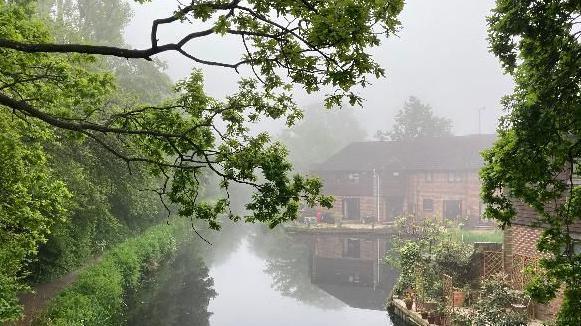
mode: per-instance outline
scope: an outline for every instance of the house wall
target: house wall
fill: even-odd
[[[318,208],[323,213],[331,213],[334,217],[343,218],[344,214],[343,200],[347,198],[359,198],[361,218],[370,217],[375,221],[379,216],[379,222],[393,222],[394,215],[411,214],[425,218],[435,216],[442,217],[444,213],[444,200],[457,200],[461,202],[461,209],[460,216],[468,218],[467,227],[492,227],[494,222],[481,220],[480,181],[476,171],[454,171],[454,175],[459,177],[451,181],[449,171],[430,172],[431,179],[427,177],[428,172],[418,172],[411,174],[392,175],[382,174],[379,179],[380,187],[377,186],[377,181],[372,172],[339,172],[335,171],[323,173],[322,177],[325,183],[325,193],[335,197],[334,207],[330,210]],[[428,211],[423,208],[424,199],[431,199],[433,203],[433,210]],[[358,173],[358,180],[355,182],[347,176],[354,173]],[[378,202],[379,197],[379,215],[377,211]]]
[[[323,213],[331,213],[335,217],[344,218],[344,213],[343,200],[349,198],[358,198],[360,205],[360,218],[370,217],[374,222],[377,216],[377,198],[372,196],[347,196],[333,195],[335,200],[332,208],[328,209],[318,208]],[[386,221],[385,214],[385,202],[384,198],[380,198],[379,201],[379,222],[383,222]],[[351,222],[359,222],[359,220],[348,220]]]
[[[370,171],[316,171],[317,175],[322,179],[324,187],[323,189],[324,193],[329,194],[343,196],[374,196],[374,186],[373,173]],[[357,174],[357,179],[352,177]]]
[[[449,172],[431,172],[431,179],[427,176],[428,172],[422,172],[413,174],[409,176],[407,182],[406,202],[405,206],[408,213],[424,218],[433,216],[444,217],[444,200],[459,200],[461,203],[461,216],[468,218],[467,224],[470,226],[487,226],[492,224],[488,221],[481,220],[480,181],[477,172],[455,171],[453,175],[459,177],[459,180],[455,178],[451,182]],[[425,198],[433,200],[433,210],[425,210],[423,206]]]
[[[541,229],[523,225],[513,224],[511,227],[506,229],[504,233],[504,264],[505,272],[510,276],[513,283],[514,288],[521,289],[523,282],[519,280],[524,279],[526,284],[526,276],[523,272],[518,261],[524,259],[534,262],[541,258],[542,254],[535,248],[540,238],[542,231]],[[535,318],[542,320],[549,320],[554,319],[562,303],[562,293],[553,300],[547,304],[535,304],[534,308]]]

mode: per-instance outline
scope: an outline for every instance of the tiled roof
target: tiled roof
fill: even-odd
[[[482,166],[483,162],[480,152],[491,146],[496,138],[496,135],[471,135],[463,136],[432,137],[406,141],[380,141],[352,143],[321,164],[312,168],[319,171],[369,171],[373,169],[396,170],[477,170]]]

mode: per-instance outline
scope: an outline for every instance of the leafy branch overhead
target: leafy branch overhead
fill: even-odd
[[[308,93],[330,88],[326,98],[326,106],[338,105],[347,100],[352,104],[361,103],[361,99],[354,91],[355,87],[367,85],[369,76],[384,76],[384,71],[368,53],[369,48],[379,45],[381,35],[393,35],[399,26],[398,15],[404,5],[402,0],[270,1],[195,1],[178,7],[173,15],[154,20],[151,26],[149,47],[141,49],[87,43],[57,43],[43,22],[35,17],[29,5],[0,3],[0,17],[4,23],[0,28],[0,108],[23,120],[65,131],[83,141],[98,144],[132,168],[146,169],[163,180],[161,188],[155,190],[162,200],[177,204],[180,214],[209,220],[210,227],[219,228],[218,216],[226,212],[234,221],[243,218],[230,213],[228,189],[232,182],[252,186],[255,192],[247,206],[251,213],[245,220],[264,222],[272,226],[296,217],[300,199],[311,205],[331,206],[330,198],[320,195],[321,185],[318,180],[292,174],[286,151],[280,144],[272,142],[267,134],[252,135],[249,130],[252,124],[264,118],[284,119],[289,126],[303,116],[291,98],[291,85],[301,85]],[[135,101],[114,99],[117,84],[112,74],[99,68],[101,58],[119,57],[135,60],[151,60],[158,54],[169,51],[178,53],[201,65],[219,66],[239,72],[242,67],[249,67],[253,77],[239,79],[239,91],[220,101],[205,95],[201,71],[195,69],[189,78],[176,84],[173,95],[146,105]],[[195,53],[197,40],[212,36],[234,36],[245,49],[238,62],[229,63],[198,57]],[[174,43],[165,43],[158,40],[157,30],[163,24],[190,22],[205,26]],[[198,194],[202,176],[210,172],[219,176],[225,197],[212,203],[199,203]]]

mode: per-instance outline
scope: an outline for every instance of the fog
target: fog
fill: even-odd
[[[481,112],[481,133],[494,133],[501,110],[499,101],[502,96],[508,94],[512,88],[512,79],[504,75],[496,58],[488,52],[486,25],[486,19],[495,1],[466,1],[458,0],[436,1],[415,1],[407,2],[400,17],[402,25],[398,37],[385,40],[380,47],[373,50],[375,59],[386,69],[387,75],[361,91],[365,101],[362,109],[355,109],[355,115],[371,137],[376,130],[389,128],[395,115],[409,96],[418,96],[423,102],[431,105],[436,115],[447,117],[453,120],[453,133],[459,135],[478,133],[478,108],[485,108]],[[159,56],[167,65],[167,72],[175,81],[189,75],[192,67],[204,70],[207,92],[220,99],[236,90],[236,82],[245,72],[237,73],[226,68],[199,66],[181,55],[173,53]],[[134,16],[125,33],[127,42],[134,47],[144,47],[149,43],[151,21],[156,18],[165,17],[177,7],[170,1],[157,0],[144,5],[133,4]],[[187,49],[201,57],[233,63],[239,58],[240,48],[238,43],[217,37],[197,41]],[[170,24],[159,29],[160,40],[171,40],[192,30],[192,24]],[[322,102],[323,94],[308,94],[296,89],[296,102],[304,106]],[[282,127],[277,122],[263,126],[275,133]]]
[[[284,2],[270,1],[240,2],[165,0],[42,0],[34,1],[0,1],[0,43],[0,98],[0,185],[0,289],[9,289],[8,301],[0,290],[0,301],[13,310],[0,308],[0,322],[71,325],[318,325],[349,326],[357,324],[399,326],[404,311],[421,308],[425,318],[445,317],[444,308],[458,291],[481,289],[477,266],[489,266],[476,253],[475,241],[501,249],[504,236],[483,206],[498,184],[486,179],[482,152],[495,144],[502,97],[512,92],[513,78],[503,73],[498,58],[489,53],[486,20],[495,1],[417,0],[405,3],[396,35],[392,35],[392,21],[400,8],[398,2]],[[345,106],[324,110],[324,102],[358,101],[352,90],[363,98],[362,107]],[[372,49],[380,23],[391,36]],[[377,79],[361,74],[378,71],[375,62],[385,70],[387,76]],[[207,8],[218,8],[213,20],[201,22]],[[151,42],[153,21],[168,18],[157,29]],[[510,307],[520,307],[524,301],[511,301]],[[302,87],[322,90],[309,94]],[[487,156],[487,167],[497,164]],[[254,81],[238,84],[246,76]],[[28,285],[34,293],[23,295]]]

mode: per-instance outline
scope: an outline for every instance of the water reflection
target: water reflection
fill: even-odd
[[[245,242],[225,264],[211,268],[211,274],[216,282],[216,289],[219,294],[211,303],[209,309],[214,313],[211,318],[211,325],[216,326],[239,324],[250,325],[353,325],[357,324],[376,325],[392,325],[384,309],[384,304],[396,274],[378,262],[385,252],[385,241],[363,237],[333,236],[310,236],[294,234],[288,234],[281,230],[260,230],[248,236]],[[232,270],[236,270],[236,277],[232,278]]]
[[[210,271],[191,249],[182,251],[174,263],[160,271],[157,279],[143,290],[138,300],[144,301],[130,315],[130,325],[210,325],[215,326],[238,325],[268,326],[273,325],[326,325],[343,326],[360,324],[369,325],[393,325],[384,309],[384,304],[396,275],[380,262],[385,252],[386,241],[377,238],[343,235],[309,235],[289,234],[280,229],[269,230],[257,229],[241,232],[231,231],[228,237],[213,237],[213,246],[205,248],[202,253]]]
[[[384,311],[386,299],[395,281],[396,273],[381,262],[386,250],[386,240],[377,238],[345,235],[320,235],[312,237],[311,251],[312,255],[311,268],[311,281],[325,291],[351,307]]]
[[[213,288],[213,281],[208,274],[208,269],[194,248],[196,244],[192,243],[181,250],[172,262],[156,271],[155,277],[147,281],[134,300],[128,318],[128,325],[178,325],[205,326],[209,325],[209,319],[211,314],[208,310],[209,300],[217,295]]]
[[[311,282],[311,275],[312,249],[308,238],[288,234],[279,228],[275,230],[259,230],[248,237],[248,241],[254,253],[265,261],[266,265],[264,272],[272,278],[272,288],[284,296],[296,299],[307,304],[326,309],[338,309],[342,307],[341,303],[336,300],[329,300],[328,295],[321,289]]]

